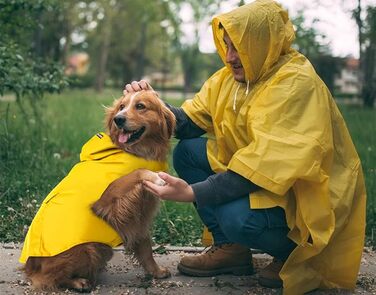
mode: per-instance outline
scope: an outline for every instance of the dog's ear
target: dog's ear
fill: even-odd
[[[116,106],[117,106],[122,98],[122,97],[114,101],[112,106],[110,107],[105,107],[105,127],[109,133],[110,133],[112,125],[114,115],[115,115]]]
[[[165,106],[163,106],[162,110],[164,118],[165,118],[166,126],[167,127],[166,129],[168,134],[168,138],[171,138],[175,130],[176,124],[176,120],[175,116],[170,109],[169,109]]]

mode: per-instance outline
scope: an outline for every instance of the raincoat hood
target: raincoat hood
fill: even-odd
[[[110,225],[95,215],[91,210],[91,205],[99,199],[109,184],[118,178],[140,168],[156,171],[167,170],[167,163],[147,160],[135,156],[125,152],[113,144],[109,136],[104,133],[98,133],[89,140],[82,148],[80,156],[80,162],[76,164],[65,178],[48,194],[34,218],[26,236],[20,259],[20,263],[25,263],[30,256],[53,256],[63,252],[76,245],[89,242],[97,242],[106,244],[113,247],[122,243],[121,238]]]
[[[289,19],[288,14],[278,3],[268,0],[260,0],[238,8],[228,13],[223,14],[214,18],[212,22],[212,27],[216,48],[225,65],[226,63],[226,47],[222,37],[225,29],[236,48],[245,71],[246,80],[254,83],[271,73],[280,60],[282,56],[291,51],[291,45],[295,37],[293,26]],[[220,23],[224,29],[220,29]]]

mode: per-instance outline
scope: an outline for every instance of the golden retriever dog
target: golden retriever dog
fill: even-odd
[[[144,189],[142,185],[142,180],[149,180],[162,186],[165,182],[158,177],[157,173],[144,169],[137,169],[132,172],[113,181],[93,204],[87,208],[110,225],[120,236],[125,248],[133,253],[134,257],[144,269],[145,273],[157,278],[167,278],[170,274],[166,268],[158,266],[152,255],[152,245],[150,237],[150,228],[160,200]],[[155,92],[150,90],[127,94],[116,101],[112,107],[107,109],[106,122],[109,137],[115,145],[126,152],[148,160],[165,161],[169,150],[169,142],[175,127],[175,117],[159,98]],[[46,290],[53,290],[61,288],[73,289],[82,292],[89,292],[95,287],[99,272],[106,266],[106,262],[113,256],[112,246],[94,241],[79,244],[55,256],[29,256],[23,269],[35,288]]]

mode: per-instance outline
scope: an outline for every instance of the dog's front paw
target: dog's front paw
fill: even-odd
[[[166,183],[163,179],[159,177],[158,173],[152,171],[146,170],[144,170],[143,173],[142,178],[145,180],[147,180],[159,186],[164,186]]]
[[[155,279],[162,279],[170,277],[171,275],[170,271],[167,268],[163,267],[159,267],[159,269],[153,272],[152,275]]]
[[[157,175],[158,178],[153,181],[153,183],[159,186],[163,186],[166,185],[166,182],[161,178]]]
[[[75,291],[86,293],[91,291],[92,290],[92,286],[89,280],[88,280],[84,278],[76,278],[71,281],[72,286],[72,289],[77,290]]]

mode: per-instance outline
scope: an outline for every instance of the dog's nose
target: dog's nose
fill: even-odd
[[[114,116],[114,121],[117,127],[120,128],[124,127],[125,121],[126,123],[126,118],[123,116],[119,115],[115,117]]]

